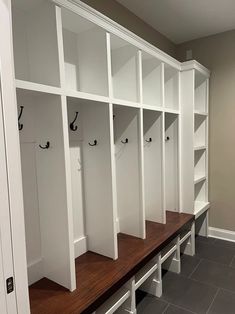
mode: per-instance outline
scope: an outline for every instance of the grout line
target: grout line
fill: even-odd
[[[162,314],[166,313],[167,309],[171,306],[170,305],[168,302],[167,305],[165,309],[163,310]]]
[[[211,303],[207,311],[206,310],[206,314],[208,314],[210,310],[211,309],[214,302],[220,290],[220,288],[218,288]]]
[[[233,267],[232,266],[233,262],[235,259],[235,255],[234,255],[229,265],[229,267],[235,268]]]
[[[197,270],[203,259],[201,258],[199,262],[195,268],[189,276],[188,278],[191,279],[192,276],[195,271]]]
[[[186,311],[193,314],[197,314],[197,313],[183,307],[172,303],[169,303],[169,308],[171,304],[172,306],[173,304],[173,306]]]
[[[190,278],[191,276],[194,272],[201,262],[202,258],[198,258],[199,260],[197,264],[193,269],[187,277],[186,275],[186,278]]]

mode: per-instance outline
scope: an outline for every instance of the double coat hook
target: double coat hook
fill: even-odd
[[[77,111],[76,111],[74,120],[70,123],[70,128],[72,131],[76,131],[78,128],[77,124],[75,127],[74,123],[76,122],[79,112]]]
[[[20,120],[23,112],[24,106],[20,106],[20,112],[18,118],[18,129],[21,130],[23,129],[23,124],[20,123]]]

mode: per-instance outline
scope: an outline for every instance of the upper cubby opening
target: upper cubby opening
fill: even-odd
[[[63,43],[64,49],[66,87],[71,90],[100,95],[104,96],[108,96],[108,80],[107,57],[107,50],[106,31],[91,22],[68,10],[62,8]]]
[[[160,61],[156,58],[146,53],[142,52],[142,74],[143,96],[143,103],[147,105],[158,106],[156,107],[162,106],[163,98],[162,88],[163,84],[162,76],[163,68],[161,61]]]
[[[195,112],[207,113],[207,79],[204,75],[197,71],[195,71]]]
[[[28,0],[12,0],[13,41],[15,68],[15,73],[16,79],[47,85],[55,86],[60,87],[59,64],[58,49],[55,5],[46,0],[36,0],[32,1]]]
[[[164,74],[164,78],[165,86],[164,85],[165,93],[165,107],[171,109],[178,110],[179,108],[179,71],[176,69],[166,64],[165,64],[164,68],[165,68]]]
[[[111,35],[111,63],[113,94],[113,98],[120,99],[134,102],[138,102],[138,85],[139,81],[138,76],[138,49],[134,46],[114,35]]]

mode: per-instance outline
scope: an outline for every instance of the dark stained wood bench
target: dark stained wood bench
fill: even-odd
[[[189,214],[171,212],[167,212],[167,220],[165,225],[148,221],[146,223],[146,239],[144,240],[123,234],[118,234],[118,240],[119,258],[115,261],[106,257],[90,252],[88,252],[76,259],[76,268],[77,288],[74,292],[70,292],[62,287],[45,278],[32,285],[29,289],[31,308],[31,314],[68,314],[91,313],[94,311],[149,261],[157,254],[178,235],[191,225],[194,220],[194,216]]]

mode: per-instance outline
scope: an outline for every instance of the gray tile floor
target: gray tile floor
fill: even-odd
[[[137,290],[137,310],[138,314],[187,314],[192,313],[201,314],[205,313],[212,314],[235,314],[235,243],[225,241],[211,238],[196,237],[196,255],[193,257],[182,255],[182,267],[181,274],[178,275],[171,272],[166,272],[163,276],[163,294],[161,298],[157,298]]]

